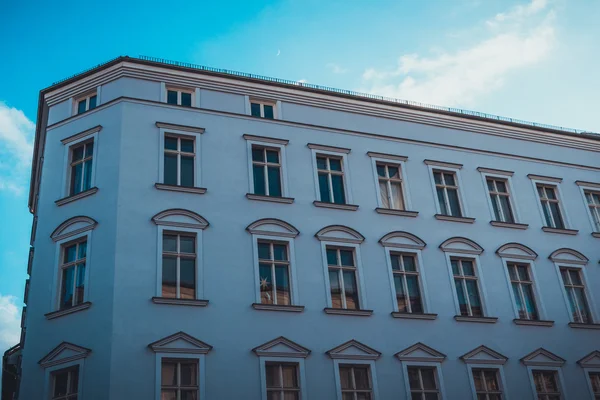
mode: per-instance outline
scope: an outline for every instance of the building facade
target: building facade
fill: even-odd
[[[354,399],[594,399],[600,388],[600,136],[425,107],[306,85],[123,56],[41,91],[30,198],[34,221],[23,324],[20,399]]]

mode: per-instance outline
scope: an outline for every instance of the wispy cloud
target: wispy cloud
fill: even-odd
[[[308,80],[306,79],[301,79],[296,82],[300,84],[308,83]]]
[[[347,72],[349,71],[345,68],[344,68],[337,64],[333,63],[329,63],[325,66],[329,69],[335,74],[342,74]]]
[[[33,148],[33,137],[35,128],[35,124],[25,116],[23,112],[0,101],[0,191],[8,191],[19,196],[24,193],[28,181]]]
[[[532,0],[530,4],[517,6],[486,21],[486,34],[484,38],[472,46],[454,52],[438,51],[432,56],[423,56],[419,54],[405,54],[400,56],[397,67],[390,69],[368,68],[363,74],[363,86],[361,90],[380,95],[449,106],[472,106],[477,98],[501,87],[508,75],[512,72],[538,63],[550,54],[556,42],[554,23],[555,19],[554,11],[548,8],[546,0]]]
[[[20,310],[17,304],[17,298],[13,296],[0,294],[0,355],[7,349],[18,343],[20,338]]]

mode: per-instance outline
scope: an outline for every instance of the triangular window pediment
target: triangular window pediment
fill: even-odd
[[[178,353],[201,354],[207,354],[213,347],[183,332],[179,332],[175,334],[152,343],[148,345],[154,352],[161,353]]]
[[[578,361],[578,364],[585,368],[600,368],[600,351],[593,351],[593,352],[584,357]]]
[[[525,356],[521,360],[525,365],[540,366],[561,366],[564,364],[565,360],[558,356],[542,348],[541,348]]]
[[[310,350],[292,341],[283,337],[279,337],[255,348],[253,350],[258,356],[281,357],[300,357],[305,358],[310,354]]]
[[[80,359],[87,357],[91,350],[68,342],[63,342],[55,348],[39,361],[39,364],[44,368]]]
[[[507,357],[485,346],[481,346],[477,348],[460,357],[465,363],[478,364],[503,364],[507,361]]]
[[[396,356],[399,360],[404,361],[408,361],[439,362],[443,361],[446,357],[446,355],[435,350],[421,343],[418,343],[414,345],[397,353]]]
[[[362,359],[375,360],[380,357],[381,353],[355,340],[352,340],[341,345],[326,352],[332,359]]]

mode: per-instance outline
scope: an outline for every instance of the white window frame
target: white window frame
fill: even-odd
[[[370,155],[373,173],[376,192],[378,207],[380,208],[384,208],[381,195],[381,191],[379,185],[379,176],[377,172],[377,163],[394,164],[399,166],[401,178],[402,198],[403,196],[404,211],[412,211],[412,206],[409,186],[407,177],[406,166],[406,159],[403,157],[394,158],[388,157],[387,158],[382,155],[374,155]],[[394,210],[396,208],[389,208]]]
[[[466,199],[463,193],[463,184],[460,173],[460,168],[438,165],[428,164],[429,173],[431,186],[433,194],[434,201],[436,209],[436,214],[453,217],[462,218],[468,218],[470,214],[467,204]],[[457,188],[459,203],[461,210],[462,216],[457,216],[442,214],[440,209],[439,202],[434,175],[434,170],[438,170],[444,172],[449,172],[454,174],[456,178],[458,188]],[[449,210],[450,209],[448,204],[447,206]]]
[[[282,185],[282,197],[289,197],[289,187],[287,169],[287,159],[286,150],[287,144],[279,143],[272,141],[262,141],[255,137],[251,139],[246,139],[247,144],[248,166],[249,188],[248,193],[255,194],[254,189],[253,161],[252,158],[252,147],[257,146],[278,149],[279,153]]]
[[[488,298],[482,270],[482,266],[479,255],[475,254],[469,254],[450,252],[445,252],[446,262],[451,285],[455,307],[456,316],[462,316],[456,288],[454,280],[454,276],[451,263],[451,258],[467,259],[471,259],[474,264],[475,276],[477,277],[477,281],[483,312],[483,317],[489,317],[491,316],[488,304]],[[479,316],[474,318],[480,318]]]
[[[83,376],[84,358],[80,358],[80,359],[55,365],[50,367],[45,368],[44,387],[44,395],[43,399],[52,399],[53,380],[52,376],[53,372],[72,367],[78,366],[78,389],[77,398],[80,399],[82,398],[83,381]]]
[[[530,178],[534,192],[537,203],[537,207],[540,214],[541,219],[543,227],[547,227],[555,229],[562,229],[546,225],[546,221],[544,213],[541,199],[538,192],[537,184],[549,186],[553,186],[555,188],[555,192],[558,202],[559,207],[564,224],[564,229],[572,229],[571,220],[569,216],[563,200],[564,199],[560,185],[561,182],[559,182],[552,180],[545,180],[537,178]]]
[[[508,269],[508,264],[511,263],[524,264],[528,265],[529,273],[532,279],[532,289],[537,308],[538,316],[538,321],[542,321],[547,319],[547,314],[545,306],[540,293],[537,274],[536,272],[535,263],[533,260],[526,260],[521,258],[501,257],[502,262],[507,285],[509,291],[515,319],[521,319],[519,313],[516,302]],[[536,321],[535,319],[530,321]]]
[[[164,102],[170,105],[175,105],[182,106],[182,93],[187,93],[191,95],[191,103],[190,107],[196,108],[197,106],[196,98],[199,91],[199,89],[195,88],[187,88],[183,87],[173,86],[166,85],[164,89]],[[173,104],[167,103],[168,99],[168,91],[173,91],[177,92],[177,104]]]
[[[325,202],[321,199],[318,175],[317,160],[317,156],[321,155],[334,157],[335,158],[340,158],[342,162],[343,181],[346,203],[333,203],[333,195],[330,193],[332,201],[329,203],[336,205],[350,205],[354,204],[350,186],[351,178],[347,154],[349,153],[339,151],[341,152],[311,148],[311,152],[313,169],[313,176],[315,187],[315,198],[320,202]],[[333,188],[330,181],[329,188],[330,192],[332,192]]]
[[[354,250],[354,254],[356,265],[357,286],[360,304],[360,308],[356,309],[356,311],[363,310],[368,310],[366,292],[364,281],[363,267],[362,265],[360,249],[360,244],[350,243],[344,243],[337,241],[333,241],[321,240],[321,246],[322,260],[324,271],[327,307],[332,309],[331,288],[329,278],[329,269],[326,251],[327,247],[346,248],[351,248]],[[343,310],[347,310],[345,307]]]
[[[562,293],[567,313],[569,318],[569,322],[574,323],[580,323],[573,319],[569,304],[569,300],[565,290],[565,286],[560,269],[562,267],[579,270],[585,289],[584,293],[586,297],[587,304],[590,311],[592,321],[590,322],[595,324],[599,322],[596,306],[592,292],[589,285],[589,281],[586,270],[585,265],[571,263],[560,261],[554,261],[555,268],[560,285],[560,289]]]
[[[502,175],[504,174],[485,172],[481,171],[482,180],[487,198],[491,221],[503,222],[505,221],[499,221],[496,219],[494,211],[490,193],[487,183],[487,179],[500,180],[505,181],[507,188],[509,196],[509,202],[513,215],[514,219],[514,223],[521,223],[522,220],[517,198],[517,197],[514,191],[514,186],[512,180],[512,175],[510,174]],[[510,223],[509,221],[504,223]]]
[[[446,396],[444,383],[442,369],[442,364],[437,362],[413,361],[401,361],[402,368],[405,388],[406,394],[406,399],[411,399],[411,392],[409,379],[408,374],[408,367],[434,367],[439,385],[439,393],[442,400],[446,399]]]
[[[473,396],[473,400],[478,400],[477,393],[474,381],[473,369],[497,370],[498,374],[498,383],[501,389],[502,395],[502,400],[509,400],[509,398],[504,371],[502,365],[478,363],[479,364],[466,364],[467,368],[469,377],[469,381],[471,389]]]
[[[279,120],[283,119],[282,116],[282,106],[281,101],[270,100],[264,99],[254,98],[247,95],[245,97],[245,112],[247,116],[252,116],[251,111],[251,103],[257,103],[261,105],[261,114],[260,118],[263,120],[271,120],[264,117],[264,105],[269,105],[273,106],[273,120]]]
[[[423,314],[430,313],[430,305],[427,287],[426,279],[425,279],[422,266],[424,265],[422,259],[421,250],[408,248],[384,246],[385,253],[391,292],[393,308],[394,312],[399,312],[398,307],[394,279],[394,275],[392,267],[391,257],[392,253],[399,253],[413,255],[416,261],[416,268],[419,278],[419,288],[421,296],[423,310]],[[416,313],[407,313],[411,315]]]
[[[592,373],[599,373],[600,375],[600,368],[596,368],[584,367],[583,370],[586,378],[586,382],[590,393],[591,399],[595,399],[595,395],[589,374]]]
[[[206,400],[206,390],[205,367],[205,354],[196,354],[174,353],[157,352],[155,355],[156,364],[155,369],[155,400],[161,400],[162,374],[162,362],[163,358],[168,359],[188,359],[197,361],[198,369],[198,374],[197,379],[199,387],[198,400]]]
[[[62,179],[63,183],[63,196],[70,196],[71,160],[71,155],[74,147],[78,146],[84,142],[89,141],[93,141],[92,168],[91,180],[90,185],[90,189],[96,187],[96,177],[98,153],[98,137],[99,129],[95,129],[89,134],[87,134],[72,141],[68,141],[67,139],[63,139],[64,148],[63,175]],[[84,192],[80,192],[79,194]]]
[[[527,369],[532,392],[535,398],[537,398],[537,392],[533,375],[533,370],[548,371],[553,371],[557,373],[559,389],[561,394],[561,400],[566,400],[568,399],[566,391],[566,387],[561,367],[545,366],[534,366],[528,365]]]
[[[596,226],[594,218],[591,211],[587,200],[585,195],[585,191],[589,191],[593,192],[600,193],[600,186],[592,186],[589,184],[578,184],[579,188],[590,223],[593,233],[597,233],[600,232],[600,227]],[[600,212],[600,208],[598,211]]]
[[[307,391],[304,358],[300,357],[275,357],[259,356],[261,384],[261,400],[267,400],[266,375],[266,364],[271,362],[281,364],[281,363],[296,364],[298,369],[298,375],[300,391],[300,400],[308,400],[308,395]]]
[[[159,170],[158,183],[164,184],[164,157],[165,149],[164,142],[166,136],[174,136],[188,138],[194,140],[195,151],[194,156],[194,188],[201,188],[202,186],[201,149],[201,140],[202,134],[200,133],[167,128],[159,128]],[[181,164],[178,162],[178,170]],[[180,185],[175,185],[178,187],[183,187]],[[178,175],[180,177],[179,172]]]
[[[100,103],[101,86],[96,87],[98,88],[79,96],[71,98],[72,110],[72,115],[74,116],[78,115],[82,115],[86,112],[90,111],[89,102],[91,97],[96,96],[96,104],[94,108],[99,107]],[[81,100],[86,100],[86,109],[83,113],[79,114],[78,111],[78,105]]]
[[[339,369],[341,365],[368,365],[370,369],[371,380],[372,390],[372,400],[379,400],[379,396],[377,380],[377,375],[375,365],[375,360],[369,360],[353,359],[347,358],[349,359],[335,359],[333,360],[335,375],[335,380],[337,400],[342,400],[342,393],[340,373]]]
[[[62,271],[61,267],[62,263],[63,249],[64,245],[73,242],[82,240],[83,238],[87,241],[84,286],[84,294],[83,303],[90,302],[89,271],[91,266],[92,252],[92,230],[88,230],[88,231],[65,238],[56,242],[56,248],[53,291],[51,311],[60,311],[60,298],[62,282]]]

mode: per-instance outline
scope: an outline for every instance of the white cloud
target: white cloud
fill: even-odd
[[[306,79],[301,79],[296,82],[300,84],[308,83],[308,80]]]
[[[333,73],[338,74],[342,74],[347,72],[348,70],[344,68],[337,64],[333,63],[330,63],[326,64],[326,67],[330,69]]]
[[[397,68],[385,70],[370,68],[363,73],[363,84],[367,87],[360,90],[380,95],[449,106],[472,106],[478,97],[501,87],[508,75],[512,72],[538,63],[550,54],[556,42],[554,24],[555,16],[553,10],[548,10],[546,0],[532,0],[530,4],[517,6],[506,13],[498,14],[491,20],[486,21],[486,37],[470,47],[453,52],[437,51],[433,56],[424,56],[417,54],[400,55]]]
[[[0,354],[3,354],[4,351],[18,343],[20,339],[20,309],[17,305],[17,298],[13,296],[7,295],[5,296],[0,294]]]
[[[0,191],[9,191],[17,195],[21,195],[24,191],[28,181],[33,149],[33,137],[35,128],[35,124],[27,118],[22,111],[9,106],[0,100]]]

